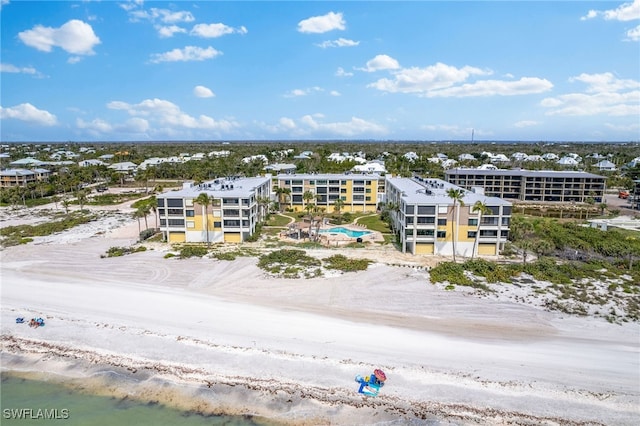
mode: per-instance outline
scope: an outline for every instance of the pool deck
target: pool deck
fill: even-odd
[[[380,232],[367,229],[364,225],[354,224],[344,224],[340,225],[330,224],[324,224],[320,227],[320,231],[326,231],[333,228],[343,228],[354,231],[364,231],[370,233],[359,237],[351,237],[341,232],[320,232],[319,242],[324,245],[331,246],[342,246],[357,242],[357,238],[361,238],[363,243],[369,242],[371,243],[384,241],[384,238]],[[308,229],[308,224],[298,222],[291,227],[291,229]],[[280,237],[287,240],[296,240],[285,235]],[[315,236],[315,225],[312,229],[312,236]]]

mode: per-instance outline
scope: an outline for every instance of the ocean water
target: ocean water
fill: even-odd
[[[261,426],[270,424],[255,418],[240,416],[206,415],[194,412],[183,411],[156,403],[148,403],[125,398],[125,399],[87,394],[73,390],[59,383],[26,379],[2,373],[0,391],[0,422],[1,426],[18,425],[22,426],[41,425],[89,426],[133,425],[174,426],[202,426],[206,425],[245,426]]]

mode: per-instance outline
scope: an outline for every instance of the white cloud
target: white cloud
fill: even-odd
[[[284,117],[283,117],[279,120],[279,124],[283,127],[287,129],[294,129],[297,127],[294,120],[290,118]]]
[[[389,70],[401,68],[397,60],[385,54],[381,54],[376,56],[372,59],[367,62],[365,68],[360,69],[367,72],[372,72],[382,70]]]
[[[194,46],[187,46],[181,50],[177,48],[161,54],[152,54],[151,59],[151,63],[186,61],[201,61],[214,58],[222,54],[223,53],[210,46],[207,49]]]
[[[334,30],[345,30],[345,23],[342,13],[329,12],[329,13],[325,15],[312,17],[301,21],[298,24],[298,31],[304,33],[323,33]]]
[[[519,128],[523,128],[535,126],[539,125],[540,124],[536,121],[530,120],[524,120],[522,121],[521,121],[514,123],[514,127]]]
[[[45,110],[41,110],[29,103],[24,103],[7,109],[0,106],[0,119],[15,119],[45,126],[52,126],[57,124],[57,117]]]
[[[339,38],[335,40],[328,40],[321,43],[316,44],[317,46],[322,48],[337,47],[350,47],[357,46],[361,43],[359,41],[355,41],[348,39],[343,38]]]
[[[257,125],[274,134],[284,134],[295,137],[310,137],[314,138],[333,137],[346,137],[369,136],[385,134],[389,131],[387,128],[372,122],[356,117],[352,117],[350,121],[342,122],[323,122],[324,115],[319,113],[310,115],[306,115],[297,120],[287,117],[280,118],[277,124],[270,125],[263,123],[257,123]]]
[[[321,88],[316,86],[314,87],[302,89],[294,89],[284,95],[284,97],[290,98],[294,97],[298,97],[305,96],[310,94],[324,91],[325,90]]]
[[[338,67],[337,71],[336,71],[335,75],[339,77],[350,77],[354,75],[352,72],[346,72],[342,67]]]
[[[580,19],[583,20],[592,19],[601,16],[606,20],[628,21],[640,19],[640,0],[635,0],[631,3],[624,3],[615,9],[613,9],[602,11],[590,10],[587,15]]]
[[[323,123],[316,120],[317,116],[305,115],[300,119],[300,123],[306,126],[316,134],[326,134],[343,137],[351,137],[364,134],[383,134],[387,132],[387,129],[383,126],[377,124],[357,117],[352,117],[350,121],[344,122]]]
[[[430,90],[423,94],[423,96],[430,97],[464,97],[487,96],[509,96],[540,93],[553,89],[553,84],[545,79],[524,77],[516,81],[488,80],[481,80],[474,83],[465,84],[438,90]]]
[[[142,20],[147,20],[153,22],[159,21],[164,23],[171,24],[183,22],[193,22],[195,19],[191,12],[185,11],[173,11],[166,9],[152,8],[148,10],[130,10],[129,13],[131,21],[136,22]]]
[[[46,27],[41,25],[37,25],[31,29],[18,33],[18,36],[22,42],[41,51],[50,52],[53,47],[59,47],[71,54],[80,55],[90,55],[94,54],[93,48],[101,42],[92,29],[91,25],[79,20],[74,19],[67,22],[58,28]]]
[[[86,122],[79,118],[76,121],[76,126],[80,129],[90,130],[94,132],[101,133],[108,133],[113,130],[113,126],[107,122],[101,119],[95,119],[89,122]]]
[[[638,25],[638,26],[634,28],[627,31],[626,35],[626,39],[630,41],[639,41],[640,39],[640,25]]]
[[[148,121],[144,119],[136,117],[134,117],[127,120],[123,123],[113,125],[106,121],[101,119],[95,119],[89,122],[86,122],[79,118],[76,121],[76,127],[80,129],[88,131],[92,135],[97,136],[110,134],[116,132],[120,133],[137,134],[146,133],[150,127]]]
[[[227,120],[217,120],[205,115],[194,117],[182,112],[178,106],[169,101],[155,98],[153,99],[147,99],[137,104],[131,104],[120,101],[114,101],[107,104],[107,108],[118,110],[124,110],[130,115],[136,117],[143,117],[159,126],[171,129],[176,128],[230,131],[239,125],[233,121]]]
[[[541,106],[549,108],[548,115],[582,116],[600,115],[617,116],[627,116],[640,115],[640,81],[616,78],[612,73],[584,74],[569,79],[570,82],[580,82],[588,84],[584,93],[570,93],[551,98],[546,98],[541,101]]]
[[[478,68],[467,66],[459,68],[441,63],[422,68],[414,67],[403,69],[393,73],[394,79],[383,78],[368,86],[382,91],[391,92],[428,94],[431,91],[447,88],[463,82],[473,75],[491,75],[490,71],[482,70]]]
[[[330,95],[333,96],[341,96],[341,93],[335,90],[331,90],[333,91],[330,91]]]
[[[144,2],[144,0],[129,0],[125,3],[120,3],[119,6],[126,11],[129,11],[137,8],[142,6]]]
[[[18,67],[11,64],[4,63],[0,63],[0,72],[15,73],[21,73],[35,75],[39,74],[35,68],[31,67]]]
[[[198,24],[194,26],[190,33],[191,35],[206,38],[215,38],[220,37],[224,35],[236,33],[241,34],[247,34],[247,30],[246,27],[242,26],[238,28],[234,28],[221,23],[214,23],[210,24]]]
[[[72,64],[74,64],[80,62],[82,59],[82,57],[76,56],[72,56],[68,58],[67,63]]]
[[[214,97],[215,95],[212,90],[204,86],[199,85],[194,87],[193,92],[196,97],[203,98],[207,98]]]
[[[174,34],[179,33],[185,33],[188,31],[187,30],[183,28],[176,25],[164,26],[160,26],[160,25],[155,27],[158,32],[158,35],[162,38],[168,38],[173,37]]]
[[[410,93],[425,97],[464,97],[487,96],[507,96],[540,93],[550,90],[554,85],[548,80],[534,77],[523,77],[518,80],[486,80],[468,81],[473,77],[480,77],[492,75],[492,71],[469,66],[459,68],[441,63],[436,64],[422,68],[415,67],[400,69],[396,71],[391,71],[393,78],[382,78],[366,86],[382,91],[392,93]],[[368,63],[368,68],[374,67]]]

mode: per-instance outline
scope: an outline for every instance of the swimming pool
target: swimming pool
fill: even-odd
[[[371,234],[371,231],[363,231],[353,230],[342,227],[336,227],[328,229],[318,231],[321,233],[341,233],[346,235],[351,238],[356,238],[361,237],[365,235]]]

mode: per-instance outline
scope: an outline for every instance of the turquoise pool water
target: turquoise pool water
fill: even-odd
[[[328,229],[318,231],[321,233],[341,233],[346,235],[351,238],[355,238],[364,236],[365,235],[371,234],[371,231],[362,231],[352,230],[342,227],[336,227]]]

